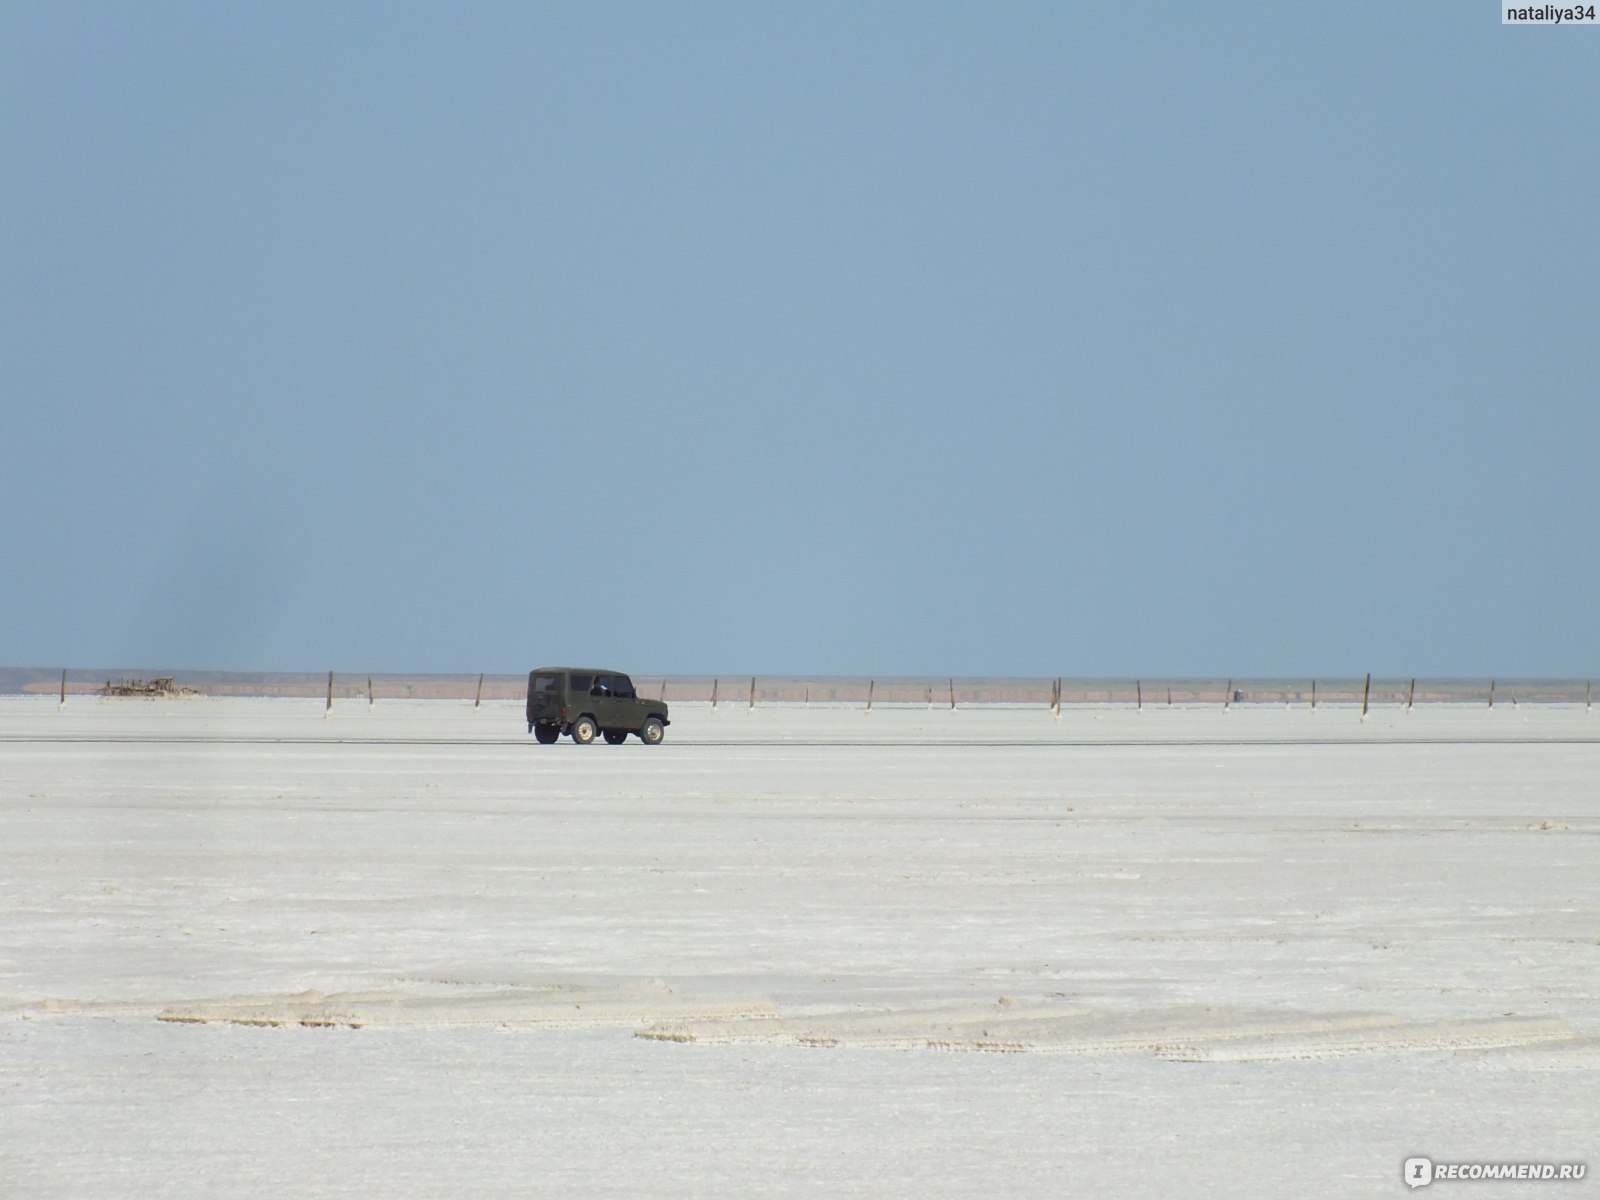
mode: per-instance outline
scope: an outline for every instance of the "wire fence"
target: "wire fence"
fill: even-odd
[[[1439,704],[1477,705],[1574,704],[1593,705],[1594,683],[1585,679],[1396,678],[1392,677],[1162,679],[1045,677],[924,677],[693,675],[633,675],[640,696],[711,707],[804,704],[873,707],[1045,706],[1057,710],[1076,705],[1230,707],[1236,705],[1403,707]],[[327,704],[421,699],[466,701],[475,704],[523,700],[526,692],[526,675],[470,674],[173,672],[0,668],[0,694],[58,694],[62,703],[74,696],[176,697],[180,696],[321,697]]]

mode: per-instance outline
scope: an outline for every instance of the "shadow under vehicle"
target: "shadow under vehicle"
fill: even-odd
[[[590,744],[599,735],[612,746],[623,743],[631,732],[647,745],[657,745],[663,740],[665,727],[669,724],[667,703],[639,698],[631,680],[625,673],[598,668],[540,667],[529,673],[526,713],[529,729],[541,744],[552,744],[564,733],[580,744]]]

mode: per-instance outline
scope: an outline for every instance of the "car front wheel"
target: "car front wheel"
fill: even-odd
[[[664,729],[661,721],[654,716],[648,718],[639,731],[639,736],[646,745],[659,745],[663,739]]]
[[[597,727],[592,717],[582,716],[572,726],[571,734],[573,741],[584,746],[593,742],[597,733]]]

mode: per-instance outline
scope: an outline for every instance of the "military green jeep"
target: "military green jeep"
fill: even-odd
[[[640,699],[628,675],[618,672],[592,668],[542,667],[529,673],[526,713],[529,729],[541,744],[552,744],[563,734],[569,734],[576,743],[588,745],[599,733],[608,744],[619,745],[633,732],[648,746],[661,743],[668,720],[668,707],[664,702]]]

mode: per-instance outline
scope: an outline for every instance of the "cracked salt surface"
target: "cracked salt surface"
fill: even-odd
[[[1391,1192],[1404,1157],[1593,1159],[1600,1107],[1600,718],[1580,707],[1388,712],[1261,710],[962,710],[675,706],[666,746],[535,746],[516,706],[401,701],[334,709],[304,701],[0,702],[0,1194],[25,1196],[1003,1194],[1353,1195]],[[1522,1195],[1515,1184],[1479,1183],[1475,1196]]]

